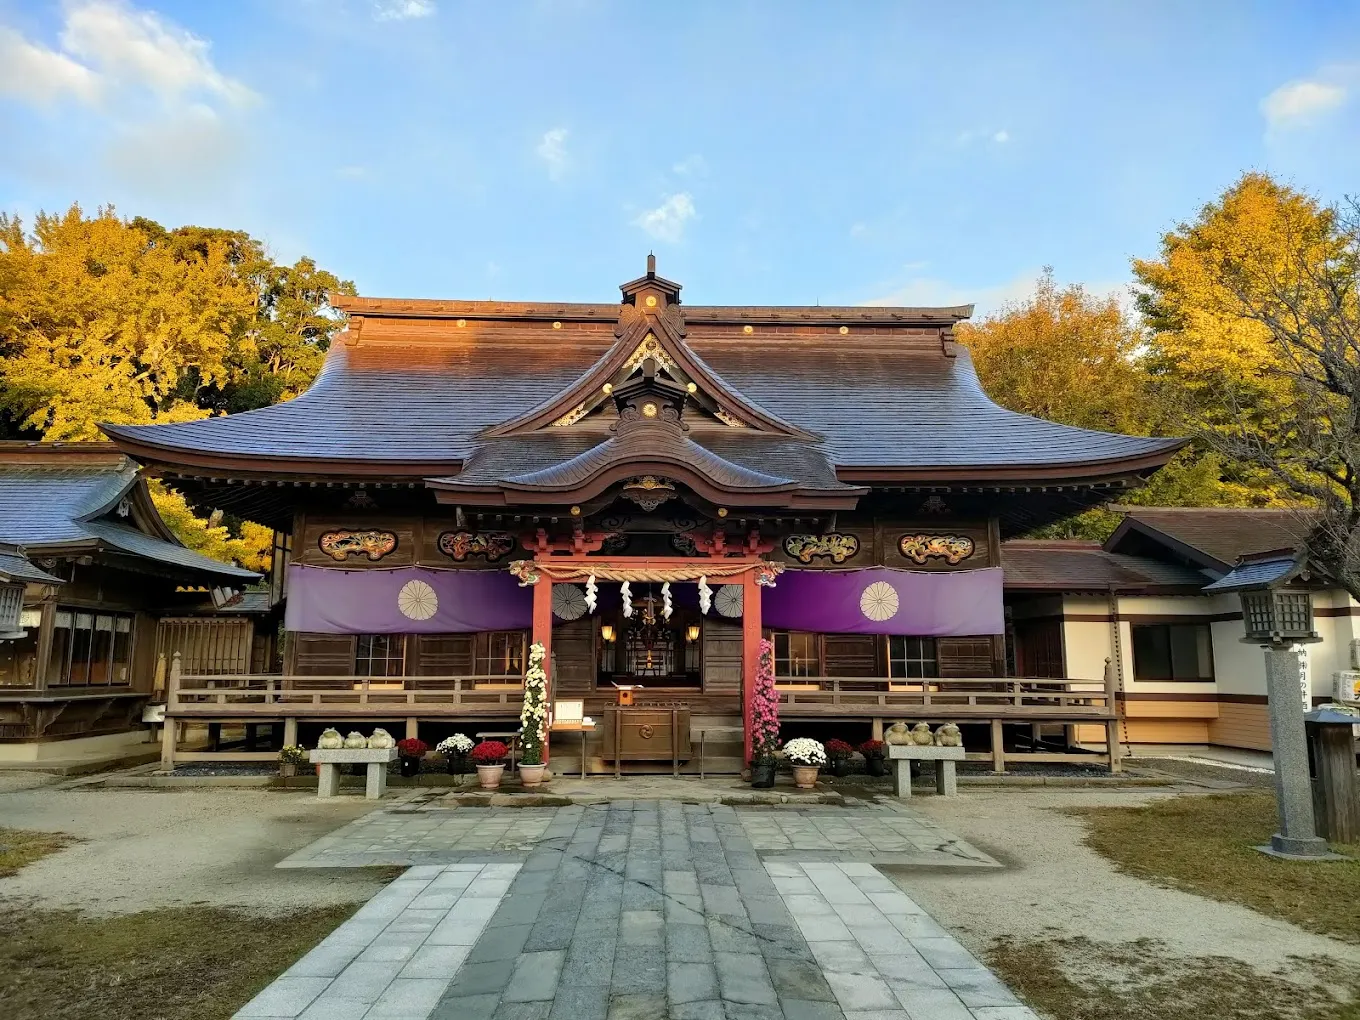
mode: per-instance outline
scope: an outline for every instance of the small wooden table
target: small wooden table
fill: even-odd
[[[592,722],[587,724],[571,722],[555,723],[549,728],[551,733],[567,733],[576,732],[580,734],[581,756],[581,775],[583,779],[588,777],[587,768],[587,735],[595,731],[596,725]]]
[[[912,795],[910,767],[912,760],[929,760],[935,762],[937,796],[957,796],[957,784],[955,762],[965,760],[965,752],[962,746],[952,747],[932,745],[888,745],[887,750],[894,769],[894,794],[900,798],[908,798]]]
[[[309,752],[309,761],[319,766],[318,798],[328,798],[337,795],[339,783],[339,764],[363,764],[367,765],[365,795],[367,799],[380,799],[386,791],[387,765],[398,757],[396,747],[384,749],[354,748],[350,749],[314,749]]]

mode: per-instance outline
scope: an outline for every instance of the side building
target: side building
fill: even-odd
[[[0,626],[0,767],[74,766],[146,756],[149,728],[142,722],[146,708],[163,689],[173,649],[201,656],[206,666],[248,672],[255,628],[248,617],[220,618],[212,611],[214,591],[219,602],[236,600],[259,575],[185,549],[161,520],[135,463],[110,443],[0,443],[0,592],[12,592],[14,627]]]
[[[1112,673],[1121,708],[1120,739],[1130,746],[1155,744],[1212,745],[1258,750],[1271,749],[1262,649],[1246,641],[1239,596],[1206,589],[1240,564],[1270,554],[1287,563],[1300,559],[1309,527],[1307,513],[1294,510],[1125,507],[1123,521],[1105,543],[1019,540],[1003,544],[1011,654],[1014,667],[1026,675],[1100,680]],[[1332,701],[1334,672],[1353,670],[1360,633],[1360,606],[1344,591],[1307,572],[1290,586],[1310,591],[1317,642],[1305,645],[1312,702]],[[1079,727],[1078,737],[1091,744],[1103,739],[1094,727]]]

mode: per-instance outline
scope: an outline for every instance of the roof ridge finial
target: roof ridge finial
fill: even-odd
[[[654,253],[649,251],[647,258],[647,275],[650,277],[655,276],[656,272],[656,259]]]

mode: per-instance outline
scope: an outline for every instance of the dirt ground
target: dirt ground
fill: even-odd
[[[1360,972],[1360,947],[1311,933],[1246,908],[1164,888],[1118,872],[1110,862],[1082,844],[1086,823],[1061,812],[1062,807],[1135,806],[1193,791],[1186,789],[1050,788],[963,790],[958,798],[919,798],[913,808],[1008,865],[1004,870],[987,873],[883,867],[897,883],[972,950],[983,957],[1003,939],[1012,944],[1045,944],[1070,975],[1087,966],[1080,957],[1094,942],[1102,967],[1123,968],[1108,961],[1127,956],[1130,974],[1109,973],[1115,985],[1131,977],[1139,958],[1128,949],[1142,945],[1172,970],[1222,973],[1238,960],[1260,975],[1283,975],[1306,986],[1317,982],[1317,968],[1299,965],[1298,958],[1326,957],[1351,976]]]
[[[360,902],[370,897],[391,878],[353,869],[276,871],[274,863],[323,835],[373,809],[372,803],[351,797],[320,803],[313,794],[249,790],[83,790],[66,782],[31,773],[0,773],[0,827],[67,833],[79,841],[23,869],[17,876],[0,879],[0,904],[26,903],[38,908],[77,908],[88,914],[123,913],[183,904],[241,908],[257,914],[284,914],[297,909]]]

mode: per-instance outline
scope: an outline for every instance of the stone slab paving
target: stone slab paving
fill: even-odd
[[[234,1015],[238,1018],[301,1018],[305,1020],[359,1020],[366,1017],[387,1020],[424,1020],[474,947],[521,868],[516,862],[412,868],[376,895],[352,917]]]
[[[505,860],[507,854],[521,857],[538,845],[561,808],[551,807],[442,809],[403,807],[371,812],[316,841],[277,864],[282,868],[306,867],[415,866],[461,862]]]
[[[765,859],[787,859],[812,862],[853,860],[891,864],[910,864],[940,866],[1000,867],[999,863],[976,848],[924,818],[894,804],[879,803],[851,809],[818,807],[790,808],[743,808],[738,813],[744,829],[755,850]]]
[[[899,810],[751,809],[667,801],[617,802],[542,809],[465,809],[372,816],[339,831],[300,866],[337,866],[342,859],[369,864],[408,834],[425,852],[485,857],[412,868],[239,1013],[238,1017],[428,1020],[1037,1020],[996,978],[871,864],[863,854],[952,856],[939,848],[942,833]],[[768,854],[839,854],[840,860],[794,860]],[[784,839],[809,845],[759,849],[752,833],[766,844]],[[766,826],[770,815],[779,817],[775,835]],[[846,832],[862,834],[854,845],[841,838]]]

